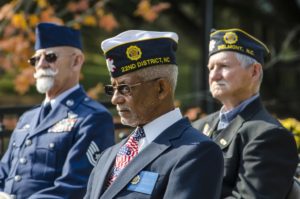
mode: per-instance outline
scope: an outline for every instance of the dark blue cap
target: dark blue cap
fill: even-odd
[[[131,72],[151,66],[157,65],[172,64],[176,64],[175,52],[177,48],[178,37],[176,33],[172,32],[142,31],[144,30],[128,30],[114,37],[105,40],[101,43],[101,47],[104,52],[106,58],[107,66],[112,77],[118,77],[130,72]]]
[[[47,48],[52,47],[65,46],[69,46],[77,48],[81,50],[82,50],[81,37],[81,35],[79,31],[68,27],[51,23],[41,23],[37,25],[36,30],[36,35],[35,50]]]
[[[233,51],[241,53],[249,56],[257,60],[259,63],[264,64],[270,57],[270,52],[266,45],[262,42],[256,38],[251,35],[240,29],[227,29],[223,30],[215,30],[211,33],[210,37],[209,52],[209,56],[222,51]]]

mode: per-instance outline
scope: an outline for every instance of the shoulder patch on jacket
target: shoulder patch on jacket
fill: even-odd
[[[86,153],[88,159],[90,163],[94,166],[95,166],[100,156],[100,150],[96,143],[93,140],[90,144]]]

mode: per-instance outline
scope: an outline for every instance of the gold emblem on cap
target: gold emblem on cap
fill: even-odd
[[[228,44],[235,44],[238,40],[238,35],[237,37],[236,33],[232,32],[227,32],[223,37],[225,43]]]
[[[132,179],[131,184],[135,184],[134,185],[139,183],[140,179],[140,176],[138,175],[136,176]]]
[[[141,49],[137,46],[129,46],[126,51],[126,54],[129,59],[135,61],[141,58],[142,54],[142,53]]]

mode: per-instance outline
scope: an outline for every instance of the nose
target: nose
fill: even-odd
[[[41,55],[40,59],[37,61],[35,68],[48,68],[49,67],[49,63],[46,61],[45,56],[46,55]]]
[[[122,104],[126,101],[125,100],[124,95],[120,94],[117,90],[115,90],[113,95],[111,99],[111,102],[113,105]]]
[[[209,71],[209,80],[210,82],[215,81],[217,81],[223,78],[222,77],[220,70],[219,71],[217,67],[215,67],[215,68]]]

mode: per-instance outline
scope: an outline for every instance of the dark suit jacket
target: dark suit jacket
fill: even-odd
[[[267,199],[284,199],[289,191],[293,181],[293,177],[297,165],[298,159],[295,141],[291,133],[284,129],[277,120],[274,119],[264,108],[259,98],[251,103],[230,123],[228,127],[223,130],[213,139],[222,149],[224,157],[224,176],[222,194],[222,198],[245,198],[258,199],[262,198]],[[216,130],[219,119],[219,112],[210,115],[193,123],[193,126],[201,131],[205,134],[211,137]]]
[[[223,168],[223,160],[220,148],[205,136],[200,134],[196,129],[192,128],[190,122],[186,119],[182,119],[167,129],[160,135],[142,151],[128,164],[109,188],[105,190],[108,175],[109,175],[117,153],[126,140],[106,150],[102,155],[97,165],[93,170],[89,180],[87,193],[84,199],[113,199],[111,198],[133,199],[137,198],[142,199],[158,199],[162,198],[167,199],[192,199],[196,198],[211,199],[216,199],[220,197],[220,191],[222,182]],[[135,186],[132,180],[139,175],[143,177],[137,182],[135,191],[129,189]],[[142,176],[144,172],[147,176]],[[150,191],[149,194],[144,192]],[[156,180],[153,176],[157,176]]]
[[[89,175],[102,151],[114,144],[114,127],[112,117],[106,108],[88,97],[82,88],[74,91],[59,104],[57,108],[53,109],[39,125],[37,123],[41,107],[38,106],[24,113],[20,119],[11,137],[7,151],[1,161],[0,168],[0,189],[21,199],[49,198],[54,199],[82,199],[85,193]]]

